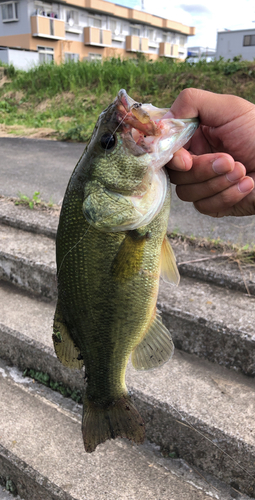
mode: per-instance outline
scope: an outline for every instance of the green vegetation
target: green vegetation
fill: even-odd
[[[82,402],[82,396],[81,391],[77,390],[76,391],[72,391],[69,387],[64,386],[64,384],[54,381],[50,378],[49,374],[40,371],[36,371],[36,370],[28,368],[24,370],[23,375],[25,377],[29,377],[37,381],[38,382],[43,384],[55,391],[59,392],[61,394],[65,397],[69,397],[75,401],[76,402],[81,404]]]
[[[30,209],[33,209],[35,205],[36,205],[41,203],[41,199],[39,199],[40,192],[36,190],[32,198],[30,198],[26,195],[25,195],[20,192],[18,193],[19,197],[15,202],[15,205],[19,205],[20,204],[29,206]]]
[[[197,248],[205,249],[208,251],[212,252],[212,256],[208,256],[208,261],[211,258],[217,258],[217,256],[225,256],[227,259],[243,265],[246,264],[254,267],[255,263],[255,245],[251,245],[247,244],[243,246],[236,244],[227,243],[220,239],[202,238],[196,237],[192,235],[190,236],[184,235],[176,230],[168,234],[169,238],[177,243],[179,242],[183,243],[184,242],[188,244]]]
[[[41,132],[40,136],[45,136],[75,141],[88,141],[99,113],[107,106],[116,95],[120,88],[125,88],[134,99],[144,102],[151,102],[156,106],[169,107],[181,90],[188,87],[195,87],[221,93],[236,94],[255,103],[255,63],[245,61],[235,58],[231,61],[220,60],[207,63],[202,60],[196,64],[187,62],[177,63],[165,57],[154,62],[140,56],[136,59],[122,60],[114,58],[101,62],[71,62],[59,65],[51,64],[46,64],[35,67],[29,71],[17,71],[11,66],[5,68],[5,82],[0,88],[0,128],[10,133],[31,135]]]

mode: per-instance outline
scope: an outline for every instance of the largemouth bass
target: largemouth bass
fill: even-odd
[[[164,279],[177,284],[179,277],[174,256],[166,235],[170,206],[170,187],[168,177],[162,167],[168,162],[176,151],[190,139],[198,124],[197,119],[167,119],[167,109],[160,109],[148,104],[140,104],[129,97],[125,90],[120,90],[114,102],[100,115],[91,138],[70,179],[64,198],[58,227],[56,247],[58,286],[58,301],[55,315],[53,340],[56,353],[59,359],[66,367],[81,368],[85,364],[86,391],[84,396],[82,430],[86,452],[93,452],[97,445],[111,438],[124,437],[141,444],[145,437],[144,422],[131,401],[125,382],[125,373],[130,353],[135,369],[144,370],[160,366],[172,356],[174,348],[170,334],[162,322],[156,308],[160,272]]]

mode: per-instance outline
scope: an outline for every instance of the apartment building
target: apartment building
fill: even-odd
[[[57,63],[70,60],[99,59],[116,56],[125,57],[133,57],[134,53],[141,52],[147,55],[153,60],[161,56],[183,59],[187,56],[187,37],[195,34],[195,28],[191,27],[141,11],[125,7],[102,0],[62,0],[51,2],[39,0],[0,0],[0,60],[4,61],[4,53],[15,53],[17,62],[26,56],[26,60],[36,62],[34,63],[53,60]]]

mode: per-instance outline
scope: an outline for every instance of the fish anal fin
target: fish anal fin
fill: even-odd
[[[140,343],[133,350],[131,359],[133,365],[136,370],[147,370],[159,367],[169,360],[172,356],[174,351],[174,345],[170,334],[168,330],[164,325],[159,314],[156,315],[144,337]]]
[[[180,277],[176,262],[175,256],[166,234],[162,244],[161,250],[160,269],[160,273],[163,280],[168,283],[178,285],[180,280]]]
[[[138,273],[141,268],[144,254],[144,247],[146,243],[146,236],[140,237],[135,237],[135,231],[130,231],[126,236],[122,243],[118,252],[113,262],[112,268],[112,272],[115,279],[119,281],[125,281],[129,279],[132,279],[134,275]]]
[[[58,358],[61,363],[65,366],[69,368],[77,369],[81,369],[84,363],[79,350],[75,345],[72,339],[68,330],[67,326],[64,321],[60,306],[58,301],[55,313],[53,327],[53,342],[55,351]]]
[[[129,396],[125,395],[107,407],[100,407],[85,396],[83,407],[83,412],[82,431],[85,449],[89,453],[93,452],[99,444],[104,442],[109,439],[114,439],[118,437],[126,438],[138,444],[142,444],[145,437],[145,428],[143,419],[131,401]]]

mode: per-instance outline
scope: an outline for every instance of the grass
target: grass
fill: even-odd
[[[35,205],[37,205],[41,203],[41,199],[39,197],[40,193],[39,191],[35,191],[34,195],[31,198],[26,195],[25,195],[20,192],[18,193],[19,197],[16,201],[15,204],[16,205],[22,204],[23,205],[29,206],[30,209],[33,209]]]
[[[237,57],[232,61],[226,61],[222,59],[208,63],[202,60],[196,64],[187,62],[177,63],[166,58],[162,58],[154,62],[140,56],[138,58],[123,60],[114,58],[100,62],[70,62],[58,65],[52,64],[45,64],[32,68],[29,72],[15,70],[13,66],[5,67],[6,83],[0,87],[0,125],[15,134],[24,134],[24,129],[30,129],[35,135],[37,130],[45,128],[49,136],[63,140],[82,141],[87,141],[92,133],[94,125],[99,114],[113,99],[120,88],[125,88],[134,99],[144,102],[151,102],[158,107],[169,107],[182,89],[189,87],[195,87],[215,92],[235,94],[247,99],[255,103],[255,62],[242,61]]]
[[[255,266],[255,245],[250,245],[248,244],[241,246],[237,244],[227,243],[219,238],[215,239],[209,238],[201,238],[193,236],[187,236],[179,233],[176,230],[168,234],[169,239],[176,241],[174,242],[186,243],[191,246],[198,248],[204,249],[212,253],[211,258],[217,257],[216,252],[221,256],[226,256],[230,261],[251,266]],[[210,258],[208,256],[208,261]],[[215,256],[212,254],[216,254]]]

